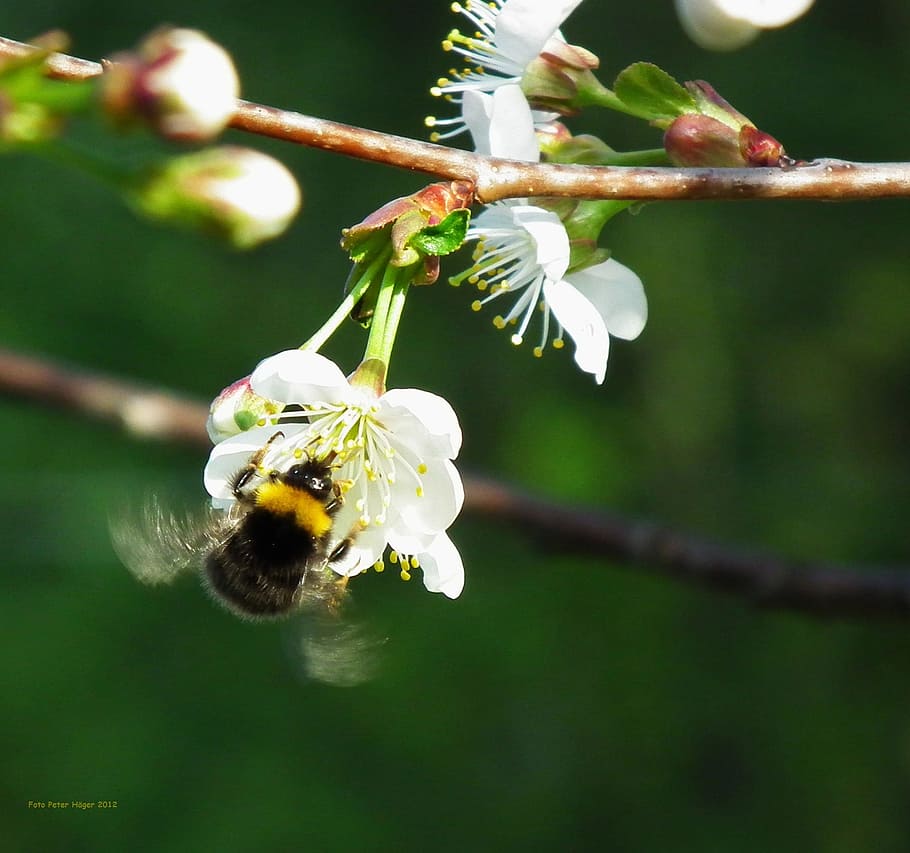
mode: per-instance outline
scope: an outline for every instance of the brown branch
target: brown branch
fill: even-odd
[[[783,169],[769,168],[737,169],[727,168],[603,167],[529,163],[491,158],[447,147],[346,125],[247,101],[240,101],[231,126],[245,131],[432,175],[437,178],[471,180],[475,184],[477,201],[484,203],[513,197],[562,196],[596,199],[680,200],[726,199],[731,200],[779,198],[827,200],[851,200],[910,196],[910,163],[859,163],[828,159]],[[101,64],[55,53],[47,59],[48,72],[57,79],[82,80],[102,73]],[[32,46],[0,37],[0,56],[25,56],[37,49]]]
[[[910,568],[864,570],[843,566],[795,561],[718,544],[656,523],[630,519],[600,509],[568,506],[529,495],[487,478],[465,477],[466,511],[515,524],[521,531],[560,553],[574,552],[635,566],[636,570],[732,594],[764,607],[837,617],[905,617],[910,616]],[[148,389],[109,377],[76,370],[0,349],[0,394],[111,423],[141,437],[186,444],[202,449],[211,446],[205,429],[207,405],[158,389]]]

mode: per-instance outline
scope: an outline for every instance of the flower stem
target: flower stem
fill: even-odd
[[[600,165],[619,166],[671,165],[670,161],[664,148],[657,148],[623,152],[612,152]]]
[[[379,292],[363,361],[376,359],[388,366],[407,294],[414,272],[412,267],[398,268],[388,264],[385,270]]]
[[[364,268],[361,275],[353,285],[340,304],[324,324],[299,349],[307,351],[318,351],[341,324],[353,309],[372,283],[380,265],[387,260],[381,256],[375,259],[371,264]],[[356,272],[359,268],[356,264],[351,271]]]
[[[47,140],[28,145],[25,149],[48,160],[80,171],[119,191],[129,191],[136,182],[136,176],[134,172],[86,149],[61,140]]]

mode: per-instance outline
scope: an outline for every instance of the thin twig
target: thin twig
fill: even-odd
[[[489,478],[465,477],[466,510],[485,517],[514,523],[522,532],[554,550],[586,554],[669,579],[729,593],[760,606],[826,616],[861,618],[910,616],[910,568],[868,569],[796,561],[719,544],[652,522],[631,519],[597,508],[568,506],[524,493]],[[114,424],[138,436],[204,448],[211,446],[205,428],[207,406],[161,389],[146,389],[128,382],[67,367],[0,349],[0,394]]]
[[[860,163],[829,159],[786,168],[749,168],[601,167],[528,163],[481,156],[470,152],[342,124],[286,110],[241,100],[230,126],[245,131],[452,180],[465,179],[475,183],[477,201],[484,203],[514,197],[557,196],[597,199],[681,200],[809,199],[837,201],[910,196],[910,163]],[[102,73],[101,64],[61,54],[52,54],[47,60],[48,73],[59,79],[82,80]],[[36,47],[0,37],[0,56],[28,56]]]

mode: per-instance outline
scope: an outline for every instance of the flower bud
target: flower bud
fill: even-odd
[[[531,105],[536,109],[552,111],[562,115],[571,115],[592,102],[591,94],[604,89],[592,72],[599,67],[599,60],[597,56],[584,48],[566,43],[562,38],[555,36],[549,39],[541,53],[528,64],[522,76],[521,87]]]
[[[140,211],[151,217],[221,234],[237,248],[249,248],[282,233],[299,210],[302,197],[295,178],[283,164],[268,155],[249,149],[233,146],[222,146],[175,158],[152,173],[134,193],[133,200]]]
[[[664,148],[674,165],[692,167],[753,167],[776,166],[789,161],[780,142],[757,127],[723,98],[711,85],[704,81],[690,81],[685,84],[700,112],[682,114],[671,123],[664,136]]]
[[[283,409],[283,405],[262,397],[254,392],[250,385],[250,377],[248,376],[233,383],[222,391],[211,404],[206,426],[211,441],[216,444],[225,439],[256,426],[267,416],[277,414]]]
[[[200,142],[212,139],[223,130],[234,114],[239,93],[239,81],[232,60],[225,50],[198,31],[186,29],[162,29],[151,34],[139,47],[137,52],[119,55],[106,67],[102,77],[101,96],[103,108],[116,122],[125,125],[141,121],[166,138],[179,141]]]
[[[814,0],[718,0],[676,0],[676,8],[683,27],[691,38],[702,47],[714,50],[733,50],[748,44],[764,29],[784,26],[805,13],[812,5]]]

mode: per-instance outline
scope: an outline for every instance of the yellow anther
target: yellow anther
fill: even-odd
[[[389,554],[389,561],[393,564],[397,564],[399,556],[397,551],[392,550]]]
[[[429,93],[434,97],[440,97],[443,93],[439,87],[434,86],[429,89]]]
[[[480,300],[474,300],[471,304],[471,308],[473,312],[478,312],[482,309],[482,304]]]
[[[296,448],[293,454],[295,459],[299,459],[303,457],[303,450],[300,448]]]
[[[533,355],[538,358],[541,358],[543,354],[543,349],[539,346],[535,346],[533,349]]]
[[[266,425],[267,423],[266,418],[262,418],[257,421],[257,426],[261,427]]]
[[[488,282],[484,279],[478,279],[475,283],[478,290],[482,292],[486,290],[488,286]]]
[[[448,52],[452,50],[454,46],[452,41],[448,39],[444,39],[441,44],[443,51]]]
[[[426,463],[419,463],[417,467],[417,472],[422,475],[427,473],[428,469]]]
[[[402,569],[400,573],[400,577],[402,581],[410,581],[411,576],[408,570]]]
[[[424,119],[424,123],[426,127],[430,128],[435,126],[437,120],[435,116],[426,116]]]
[[[416,569],[420,567],[420,563],[417,556],[412,556],[410,560],[410,566],[412,569]]]
[[[382,573],[385,569],[384,561],[380,560],[376,561],[373,566],[374,570],[378,573]]]
[[[359,523],[362,528],[368,527],[370,523],[370,518],[367,514],[362,514],[359,519]]]
[[[493,325],[498,329],[504,329],[506,325],[506,321],[501,315],[497,315],[497,316],[493,318]]]
[[[422,486],[418,486],[415,491],[418,498],[422,498],[424,495],[424,490]]]
[[[562,349],[564,346],[564,340],[561,338],[556,338],[553,342],[554,349]]]

